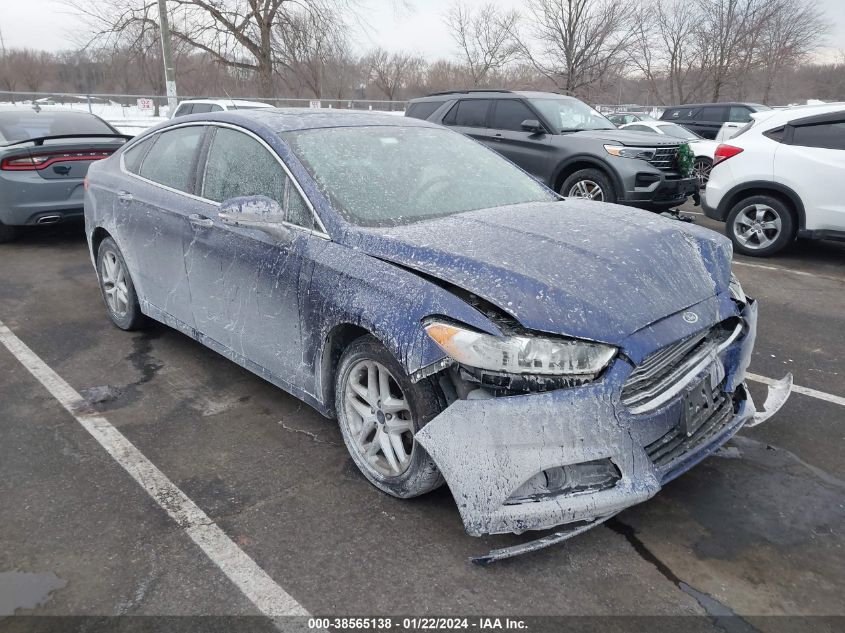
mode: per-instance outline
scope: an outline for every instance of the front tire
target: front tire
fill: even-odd
[[[700,189],[704,189],[709,179],[711,169],[712,171],[713,162],[709,157],[703,156],[695,157],[693,168],[693,175],[697,178]]]
[[[566,178],[561,186],[559,193],[565,197],[580,198],[611,203],[616,201],[616,193],[608,176],[603,172],[597,169],[582,169],[572,174]]]
[[[129,331],[140,329],[148,324],[147,319],[141,312],[137,295],[128,268],[120,250],[112,238],[108,237],[103,240],[97,252],[97,269],[101,292],[110,319],[118,328]]]
[[[781,199],[765,195],[756,195],[739,201],[731,208],[726,221],[726,233],[733,243],[736,251],[746,255],[764,257],[773,255],[781,250],[793,239],[795,232],[795,222],[790,208]]]
[[[422,495],[440,486],[444,481],[434,462],[422,447],[414,439],[414,435],[442,409],[434,386],[425,380],[413,384],[402,367],[376,338],[368,335],[353,341],[341,357],[335,379],[335,407],[344,442],[354,462],[364,476],[377,488],[395,497],[408,498]]]

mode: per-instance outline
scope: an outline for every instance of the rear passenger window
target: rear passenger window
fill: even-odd
[[[209,111],[214,112],[223,111],[223,108],[219,105],[215,104],[211,104]]]
[[[428,101],[426,102],[420,102],[412,104],[408,107],[405,116],[420,119],[426,119],[438,109],[445,102],[441,101]]]
[[[203,113],[207,113],[212,111],[213,104],[193,104],[192,114]]]
[[[725,122],[727,119],[728,111],[727,107],[717,106],[719,107],[703,107],[694,115],[694,120],[698,121],[719,122]]]
[[[136,144],[122,155],[125,169],[131,173],[135,174],[139,174],[141,164],[146,152],[154,141],[156,137],[151,137]]]
[[[157,183],[185,192],[192,192],[194,182],[194,160],[205,129],[198,125],[194,125],[161,132],[140,167],[141,176]]]
[[[795,127],[792,134],[791,144],[799,146],[841,150],[845,150],[845,121],[835,122],[811,125],[806,125]]]
[[[490,101],[485,99],[471,99],[460,101],[452,108],[443,122],[448,125],[462,126],[467,127],[486,127],[487,113]]]
[[[730,122],[745,123],[752,121],[751,112],[748,108],[743,107],[739,106],[732,106],[730,109],[729,120]]]
[[[491,127],[497,129],[516,131],[523,131],[521,125],[522,122],[529,119],[537,119],[537,116],[521,101],[510,99],[496,101],[495,111]]]
[[[174,113],[174,117],[184,116],[192,113],[192,104],[181,104]]]
[[[275,157],[258,141],[247,134],[223,127],[216,127],[208,154],[203,181],[202,197],[218,202],[241,196],[263,195],[277,201],[280,205],[284,205],[285,174]]]

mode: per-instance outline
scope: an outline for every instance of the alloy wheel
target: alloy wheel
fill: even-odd
[[[753,204],[741,209],[733,221],[733,231],[736,238],[743,246],[751,250],[759,250],[771,246],[778,238],[782,229],[782,224],[780,216],[772,207],[764,204]]]
[[[344,402],[349,433],[354,447],[367,466],[380,476],[396,477],[405,472],[410,465],[414,444],[414,420],[407,400],[398,383],[389,370],[379,363],[371,360],[361,360],[354,365],[348,375],[344,389]]]
[[[126,273],[121,261],[113,251],[107,251],[102,258],[100,275],[103,291],[109,308],[116,317],[122,317],[127,313],[129,305],[129,295],[127,286]]]
[[[709,160],[699,159],[695,161],[693,168],[693,175],[698,179],[699,188],[704,188],[708,182],[711,169],[712,169],[712,164]]]
[[[591,180],[582,180],[573,184],[568,193],[568,197],[589,199],[599,201],[604,201],[604,193],[599,184]]]

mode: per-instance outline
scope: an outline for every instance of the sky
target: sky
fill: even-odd
[[[421,55],[430,60],[454,56],[457,52],[444,24],[442,16],[453,0],[358,0],[364,8],[361,12],[364,24],[355,35],[361,49],[380,46],[389,50],[404,49]],[[55,51],[74,47],[79,40],[80,18],[71,14],[59,0],[0,0],[0,28],[6,47],[28,47]],[[845,51],[845,0],[820,0],[835,23],[826,50],[821,54],[825,58],[833,58],[838,51]],[[504,8],[519,7],[525,0],[496,0],[497,4]],[[470,6],[483,4],[486,0],[463,0]]]

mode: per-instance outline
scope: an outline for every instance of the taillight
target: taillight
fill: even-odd
[[[714,166],[723,161],[742,153],[744,150],[741,148],[725,144],[720,144],[715,151],[713,166]]]
[[[107,151],[56,152],[50,153],[41,153],[36,155],[11,157],[4,158],[0,163],[0,170],[11,171],[30,171],[43,169],[57,162],[78,161],[92,161],[104,159],[111,155],[114,151]]]

